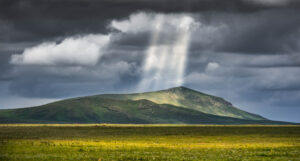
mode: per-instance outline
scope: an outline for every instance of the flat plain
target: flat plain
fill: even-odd
[[[69,160],[110,161],[114,160],[119,161],[123,160],[134,161],[148,160],[177,161],[220,160],[255,160],[290,161],[300,160],[300,126],[292,125],[288,126],[254,125],[180,125],[159,124],[144,125],[122,124],[0,124],[0,161],[42,161]]]

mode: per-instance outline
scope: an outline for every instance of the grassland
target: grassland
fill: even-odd
[[[179,161],[198,160],[275,160],[281,161],[296,160],[300,160],[300,126],[274,126],[252,125],[235,126],[193,125],[120,125],[96,124],[58,124],[54,125],[50,124],[46,125],[40,124],[14,124],[6,125],[2,124],[0,127],[0,160],[3,161],[9,160],[18,161],[26,160],[31,161],[52,160],[89,160],[93,161],[102,160],[128,160],[132,161],[149,160]]]

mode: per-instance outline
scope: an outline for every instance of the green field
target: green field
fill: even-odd
[[[12,160],[19,161],[26,160],[30,161],[57,160],[89,160],[93,161],[102,160],[128,160],[132,161],[151,160],[173,161],[202,160],[260,160],[267,160],[290,161],[300,160],[300,126],[272,126],[252,125],[234,126],[228,125],[224,126],[202,125],[119,125],[97,124],[51,125],[21,125],[1,125],[0,126],[0,161]]]

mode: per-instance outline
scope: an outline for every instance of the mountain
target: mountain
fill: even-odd
[[[83,97],[64,100],[40,106],[25,108],[0,110],[0,123],[140,123],[146,124],[149,123],[163,123],[208,124],[287,124],[284,122],[277,122],[268,120],[260,116],[246,112],[232,106],[232,104],[219,97],[212,96],[183,87],[178,87],[154,92],[128,94],[107,94]]]
[[[96,97],[101,97],[122,100],[137,100],[146,99],[153,102],[157,104],[167,104],[194,110],[205,113],[220,116],[226,116],[236,118],[254,120],[264,120],[266,119],[258,115],[252,114],[239,109],[235,107],[229,102],[226,101],[222,98],[206,94],[184,87],[175,87],[177,88],[172,88],[164,90],[159,91],[142,93],[128,94],[117,94],[99,95]]]

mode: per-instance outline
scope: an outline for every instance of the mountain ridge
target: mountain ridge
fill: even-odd
[[[279,122],[268,120],[258,115],[249,113],[249,116],[254,117],[254,119],[247,119],[216,115],[208,113],[202,112],[201,108],[195,109],[185,104],[185,107],[181,106],[177,106],[172,102],[167,102],[180,98],[178,103],[183,104],[191,100],[197,103],[197,98],[200,108],[201,103],[207,103],[203,105],[211,105],[213,102],[217,110],[220,106],[224,104],[224,109],[232,109],[233,105],[222,98],[209,95],[184,87],[177,87],[164,90],[141,93],[123,94],[105,94],[73,98],[59,101],[39,106],[15,109],[0,110],[0,123],[134,123],[139,124],[162,123],[185,124],[290,124],[286,122]],[[185,102],[179,102],[183,99],[186,99]],[[161,103],[156,101],[162,99]]]
[[[178,87],[172,88],[156,91],[139,93],[123,94],[106,94],[96,95],[96,96],[108,98],[119,99],[127,99],[132,100],[147,99],[159,104],[170,104],[175,106],[179,106],[192,109],[209,114],[221,116],[225,116],[244,119],[257,120],[267,120],[264,117],[244,111],[239,109],[235,107],[231,103],[220,97],[213,96],[208,94],[204,93],[182,86]],[[156,95],[153,97],[152,95]]]

